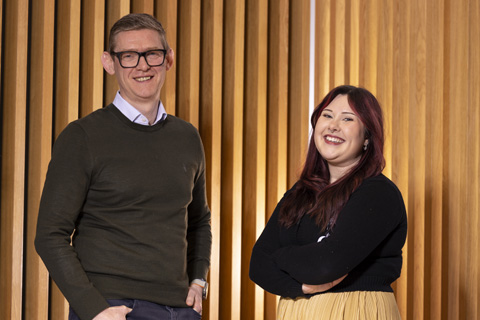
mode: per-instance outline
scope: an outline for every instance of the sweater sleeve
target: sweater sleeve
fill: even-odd
[[[211,224],[211,213],[208,204],[206,194],[205,163],[205,159],[203,147],[199,133],[195,131],[196,136],[198,140],[199,158],[199,168],[194,183],[192,194],[192,201],[188,207],[188,222],[187,239],[188,243],[187,262],[187,268],[190,281],[194,279],[206,279],[210,263],[211,247],[212,243]]]
[[[36,250],[44,262],[50,274],[72,307],[81,319],[91,319],[97,314],[109,306],[107,302],[89,280],[73,248],[70,244],[73,232],[87,193],[92,169],[92,162],[86,142],[85,134],[78,124],[72,123],[62,132],[56,141],[53,150],[52,157],[48,170],[40,205],[35,242]]]
[[[386,180],[371,180],[365,182],[354,192],[344,208],[340,213],[336,223],[329,237],[319,242],[298,246],[289,246],[277,250],[274,255],[274,260],[282,271],[286,272],[299,282],[309,284],[321,284],[330,282],[350,272],[370,255],[384,240],[397,230],[398,225],[406,218],[406,212],[401,194],[394,185]],[[404,243],[398,243],[400,251]]]
[[[280,268],[275,261],[274,254],[280,247],[278,216],[282,201],[280,201],[266,225],[265,228],[253,247],[250,263],[249,276],[251,280],[268,292],[285,297],[295,298],[300,296],[304,296],[302,289],[302,284],[293,278],[285,271]]]

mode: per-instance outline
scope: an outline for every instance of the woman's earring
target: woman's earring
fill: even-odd
[[[367,149],[368,143],[366,144],[364,144],[363,150],[366,151]]]

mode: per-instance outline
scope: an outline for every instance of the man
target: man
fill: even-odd
[[[128,14],[115,23],[110,32],[109,49],[102,56],[103,67],[108,73],[116,76],[120,89],[112,104],[68,125],[55,142],[40,205],[35,246],[53,278],[71,305],[69,319],[163,319],[200,319],[207,285],[205,281],[210,262],[211,241],[210,212],[206,199],[204,151],[198,132],[191,124],[167,114],[160,100],[160,92],[167,72],[173,64],[174,53],[167,43],[162,25],[152,16],[145,14]]]

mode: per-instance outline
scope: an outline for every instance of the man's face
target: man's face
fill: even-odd
[[[160,66],[156,67],[150,67],[146,62],[144,57],[141,57],[137,66],[133,68],[123,68],[120,63],[117,57],[113,56],[105,51],[102,57],[102,62],[106,71],[110,74],[115,74],[120,90],[121,96],[134,107],[158,103],[160,96],[160,92],[165,80],[166,71],[169,70],[173,63],[173,50],[170,49],[166,54],[164,63]],[[156,49],[164,49],[158,32],[148,29],[140,29],[142,30],[126,31],[117,34],[116,38],[114,52],[132,51],[143,52]]]

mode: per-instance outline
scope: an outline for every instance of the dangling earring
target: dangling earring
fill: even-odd
[[[368,143],[366,144],[364,144],[363,150],[366,151],[367,149]]]

